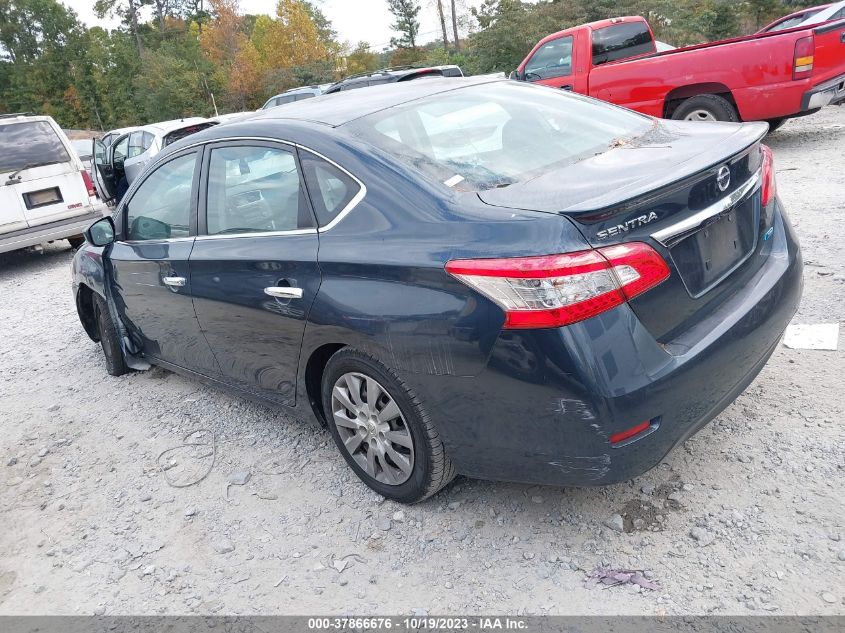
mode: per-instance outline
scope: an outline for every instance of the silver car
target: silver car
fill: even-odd
[[[127,186],[140,174],[149,161],[168,145],[184,137],[217,124],[218,121],[198,117],[194,117],[156,123],[132,128],[122,128],[117,135],[113,130],[100,139],[93,139],[94,175],[95,184],[100,198],[105,201],[112,201],[116,198],[121,179],[125,177]]]

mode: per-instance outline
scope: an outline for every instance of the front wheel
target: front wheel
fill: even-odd
[[[354,349],[344,347],[329,360],[322,381],[322,403],[333,439],[347,463],[362,481],[381,495],[402,503],[416,503],[436,493],[454,478],[455,470],[445,453],[441,439],[421,402],[397,374],[370,356]]]
[[[698,95],[687,99],[680,104],[672,114],[672,118],[676,120],[699,121],[716,121],[739,122],[740,119],[736,109],[730,101],[718,95],[708,94],[704,95]]]
[[[102,349],[105,357],[107,373],[113,376],[119,376],[128,372],[128,367],[125,362],[119,339],[119,335],[104,300],[96,295],[94,303],[99,337]]]

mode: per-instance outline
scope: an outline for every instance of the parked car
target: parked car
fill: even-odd
[[[768,33],[797,27],[808,26],[845,18],[845,1],[826,4],[797,11],[779,19],[761,29],[758,33]]]
[[[99,196],[103,201],[109,202],[114,201],[120,180],[124,175],[128,183],[132,183],[144,168],[162,149],[184,137],[218,124],[218,121],[196,117],[161,122],[132,128],[125,128],[122,133],[109,132],[103,139],[93,139],[94,172],[96,189]]]
[[[103,214],[103,207],[92,198],[95,194],[91,180],[66,135],[51,117],[26,114],[0,114],[0,253],[10,251],[67,238],[74,247],[82,244],[82,231]]]
[[[168,148],[138,178],[113,216],[93,225],[73,264],[73,288],[81,321],[90,338],[101,343],[111,375],[155,364],[207,380],[327,424],[342,456],[364,483],[391,499],[411,503],[434,493],[458,473],[482,478],[574,486],[626,481],[658,464],[670,450],[711,420],[750,384],[776,347],[801,298],[802,265],[798,243],[777,195],[771,150],[761,144],[766,124],[711,124],[659,120],[589,98],[512,81],[472,78],[411,82],[354,92],[342,99],[322,97],[199,133]]]
[[[657,53],[651,28],[643,17],[622,17],[577,26],[548,36],[540,41],[518,67],[514,78],[589,95],[657,117],[702,121],[768,121],[774,129],[791,117],[809,114],[826,105],[845,102],[845,22],[737,38]]]
[[[284,92],[274,96],[267,100],[261,109],[267,109],[281,105],[315,97],[320,95],[332,84],[324,84],[320,85],[315,85],[290,89]]]
[[[353,75],[333,84],[324,91],[325,94],[332,94],[338,92],[391,83],[408,81],[425,78],[452,77],[463,77],[463,71],[457,65],[441,65],[443,66],[420,67],[407,66],[388,68],[380,70]]]

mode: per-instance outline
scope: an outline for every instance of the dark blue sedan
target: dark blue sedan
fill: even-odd
[[[73,286],[80,319],[90,338],[101,343],[110,375],[159,365],[292,410],[328,426],[346,462],[367,485],[389,498],[412,503],[433,494],[459,473],[474,477],[572,486],[599,485],[627,480],[657,465],[670,449],[702,427],[736,398],[763,368],[799,304],[803,270],[798,243],[776,194],[771,151],[761,143],[766,124],[691,123],[657,120],[577,95],[505,80],[433,79],[315,98],[269,110],[251,119],[205,130],[168,147],[136,180],[113,215],[92,226],[73,263]]]

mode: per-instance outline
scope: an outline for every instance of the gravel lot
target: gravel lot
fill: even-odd
[[[70,250],[63,241],[44,248],[0,256],[0,592],[0,614],[346,613],[675,614],[845,614],[844,386],[845,344],[836,352],[779,349],[755,383],[711,425],[675,451],[658,468],[632,482],[601,489],[554,489],[460,479],[435,497],[414,507],[401,507],[371,494],[347,469],[327,433],[271,410],[159,369],[118,378],[105,375],[100,348],[82,333],[69,292]],[[845,108],[829,108],[815,116],[794,120],[768,139],[775,152],[779,189],[802,241],[806,263],[804,299],[796,321],[806,323],[843,321],[845,310],[845,257],[841,254],[845,212]],[[211,460],[207,446],[185,446],[162,457],[167,472],[160,471],[156,457],[199,428],[207,431],[194,440],[216,439],[216,460],[208,476],[195,487],[170,486],[202,475]],[[641,570],[656,590],[625,582],[602,589],[586,581],[600,568]],[[244,473],[252,475],[245,485],[226,485]]]

